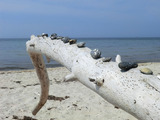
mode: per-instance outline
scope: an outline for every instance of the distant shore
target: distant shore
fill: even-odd
[[[36,120],[83,120],[81,119],[88,120],[98,120],[96,119],[105,120],[138,120],[124,111],[112,105],[103,99],[98,95],[77,81],[65,82],[63,81],[65,76],[70,73],[65,67],[56,67],[54,68],[47,68],[48,73],[50,81],[50,90],[49,95],[64,98],[62,101],[56,100],[48,100],[44,107],[40,111],[36,116],[33,116],[31,112],[38,102],[40,93],[40,84],[34,69],[27,70],[9,71],[0,71],[0,97],[1,95],[0,104],[0,120],[11,120],[14,118],[25,120],[24,118],[33,118]],[[160,63],[140,63],[138,69],[143,67],[147,67],[152,70],[154,75],[160,74]]]

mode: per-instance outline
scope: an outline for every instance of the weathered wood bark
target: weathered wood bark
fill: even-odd
[[[141,120],[160,120],[160,80],[156,76],[152,75],[145,75],[141,73],[137,68],[132,69],[126,72],[121,72],[118,66],[118,63],[113,61],[109,62],[104,62],[100,59],[95,60],[91,57],[90,53],[90,49],[86,47],[82,48],[77,48],[76,44],[70,45],[68,43],[64,43],[60,40],[52,40],[49,38],[45,38],[32,36],[30,41],[26,42],[27,50],[31,57],[37,72],[37,74],[40,80],[42,88],[42,93],[40,101],[38,106],[42,106],[45,102],[48,95],[48,79],[47,74],[44,63],[41,57],[36,57],[36,61],[34,56],[38,56],[44,54],[48,59],[51,58],[63,65],[69,70],[71,71],[71,74],[65,77],[65,79],[69,79],[76,78],[83,84],[94,91],[106,100],[112,104],[124,110]],[[41,107],[36,107],[33,113],[35,115],[39,111]],[[42,68],[38,66],[43,66]],[[40,63],[38,59],[40,59]]]
[[[48,97],[49,87],[49,80],[45,65],[43,59],[42,55],[40,54],[38,54],[30,53],[30,56],[32,60],[36,70],[38,76],[41,84],[41,96],[40,101],[33,111],[32,114],[34,115],[38,114],[37,113],[43,106],[46,102]]]

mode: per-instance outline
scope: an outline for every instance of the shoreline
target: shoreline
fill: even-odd
[[[16,120],[13,118],[19,118],[17,119],[25,120],[26,117],[31,118],[37,120],[83,120],[81,119],[90,120],[98,120],[96,119],[105,120],[128,120],[126,119],[133,120],[137,120],[136,118],[124,111],[114,106],[106,101],[97,94],[86,87],[77,81],[64,82],[64,77],[71,73],[64,67],[56,67],[52,68],[47,68],[47,70],[50,82],[50,88],[49,95],[61,98],[63,98],[62,100],[48,99],[47,103],[43,107],[36,116],[33,116],[32,113],[33,108],[37,105],[40,97],[40,85],[35,69],[24,70],[12,71],[0,71],[0,97],[1,95],[0,104],[0,120]],[[154,75],[160,74],[160,62],[155,63],[149,62],[151,63],[139,63],[138,69],[143,67],[147,67],[152,70]]]
[[[0,71],[19,71],[23,70],[21,71],[26,70],[30,70],[34,69],[33,65],[32,64],[29,66],[33,66],[28,68],[22,67],[0,67]],[[46,64],[46,68],[51,68],[64,67],[60,64],[52,64],[50,65]]]
[[[32,67],[33,68],[29,68],[17,67],[3,67],[1,68],[0,66],[0,72],[7,71],[21,71],[30,70],[34,70],[34,68],[32,64],[31,63]],[[65,67],[60,64],[46,64],[46,67],[47,69],[50,68],[48,69],[53,68]],[[152,64],[156,64],[160,63],[160,61],[156,62],[137,62],[139,66],[140,65],[141,67],[141,63],[143,65],[147,64],[145,65]]]

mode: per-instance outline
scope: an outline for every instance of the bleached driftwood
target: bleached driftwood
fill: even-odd
[[[31,36],[31,40],[27,41],[26,45],[28,53],[29,53],[36,70],[38,76],[41,84],[41,96],[40,101],[36,108],[34,109],[33,114],[36,115],[37,113],[45,103],[48,97],[49,83],[47,72],[43,61],[42,54],[46,56],[48,60],[51,58],[63,65],[72,73],[64,78],[67,80],[74,78],[78,79],[80,82],[89,88],[94,91],[106,100],[112,104],[122,109],[131,114],[137,118],[141,120],[160,120],[160,80],[156,76],[152,75],[145,75],[141,73],[137,68],[132,69],[126,72],[122,72],[118,66],[118,64],[121,60],[120,56],[117,57],[117,62],[102,62],[101,58],[96,60],[91,57],[90,53],[90,49],[86,47],[82,48],[79,48],[75,45],[77,44],[69,45],[69,43],[64,43],[60,40],[52,40],[48,37],[43,37],[45,38],[39,37]]]

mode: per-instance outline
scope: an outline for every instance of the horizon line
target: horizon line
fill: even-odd
[[[75,38],[80,39],[84,38],[93,39],[99,38],[104,39],[115,39],[118,38],[116,39],[120,38],[119,39],[123,38],[121,39],[126,38],[124,39],[129,38],[160,38],[160,37],[68,37],[71,38]],[[0,39],[27,39],[31,37],[29,37],[0,37]]]

